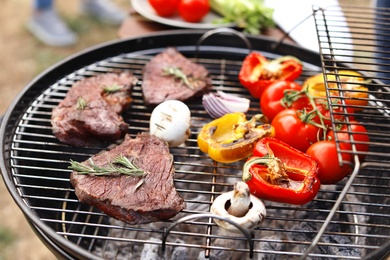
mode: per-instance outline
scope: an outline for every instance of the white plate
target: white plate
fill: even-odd
[[[195,23],[190,23],[185,21],[178,15],[173,16],[168,18],[159,16],[154,10],[149,3],[148,0],[131,0],[131,4],[135,11],[144,17],[150,20],[163,24],[175,27],[185,28],[192,29],[212,29],[222,27],[234,27],[235,25],[234,23],[224,24],[215,24],[212,22],[222,17],[217,14],[211,11],[203,18],[201,22]]]
[[[351,46],[352,42],[350,41],[351,37],[347,32],[343,31],[349,27],[343,14],[341,6],[339,4],[339,0],[329,0],[325,1],[321,0],[265,0],[264,2],[266,6],[274,8],[273,18],[276,23],[283,31],[288,32],[290,37],[298,44],[303,47],[318,53],[319,49],[318,38],[316,30],[315,20],[312,16],[309,19],[303,20],[313,14],[313,6],[320,6],[326,9],[327,6],[332,7],[331,13],[340,14],[337,20],[329,24],[329,31],[340,32],[338,40],[341,41],[339,51],[343,52],[341,46],[347,45]],[[342,59],[346,59],[349,54],[352,58],[350,51],[346,51],[346,56],[342,57]],[[291,15],[291,10],[294,10],[294,15]]]

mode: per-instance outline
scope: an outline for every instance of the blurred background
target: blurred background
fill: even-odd
[[[91,46],[111,40],[117,39],[119,27],[106,25],[86,16],[82,16],[79,12],[79,0],[56,1],[58,10],[67,23],[80,37],[79,42],[73,47],[50,47],[43,44],[34,38],[26,28],[26,24],[31,14],[31,0],[7,0],[2,2],[0,17],[1,30],[0,35],[0,51],[1,55],[0,64],[0,115],[4,114],[12,101],[25,86],[40,73],[62,59]],[[0,260],[11,259],[37,259],[41,260],[50,259],[55,259],[54,255],[48,250],[32,231],[21,212],[12,199],[1,180],[0,185]],[[339,0],[341,5],[352,5],[371,6],[372,0]],[[130,9],[130,0],[112,0],[117,4],[123,7],[126,11]]]
[[[30,18],[33,0],[7,0],[1,2],[0,22],[1,26],[0,35],[0,115],[4,114],[12,101],[25,86],[40,73],[62,59],[91,46],[118,38],[117,34],[119,27],[107,25],[91,18],[80,14],[79,7],[80,0],[55,1],[57,9],[67,23],[79,36],[79,40],[77,44],[71,47],[49,47],[36,40],[26,28],[26,24]],[[50,252],[36,236],[27,223],[23,215],[9,194],[2,180],[0,180],[0,260],[17,259],[37,259],[42,260],[55,259],[54,255]],[[130,0],[112,0],[127,11],[130,7]]]

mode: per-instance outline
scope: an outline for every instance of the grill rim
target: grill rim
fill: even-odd
[[[4,144],[7,137],[7,127],[10,127],[8,123],[13,120],[12,117],[19,102],[30,90],[43,82],[45,86],[49,86],[55,83],[55,81],[66,76],[83,67],[104,59],[119,55],[123,53],[117,51],[113,54],[110,50],[123,50],[115,47],[133,43],[139,43],[141,39],[146,41],[159,39],[162,37],[167,37],[178,46],[180,46],[176,41],[179,34],[184,40],[186,35],[198,38],[203,35],[205,31],[176,30],[160,33],[152,33],[141,38],[133,38],[113,41],[93,47],[75,54],[68,58],[54,65],[40,74],[28,85],[23,90],[15,99],[6,113],[0,128],[0,133],[2,137],[0,140],[1,151],[0,156],[1,163],[0,168],[3,178],[8,190],[19,207],[25,215],[31,226],[35,230],[46,235],[55,246],[63,245],[68,253],[76,253],[78,258],[83,257],[90,259],[95,259],[95,255],[66,239],[54,231],[51,227],[47,226],[44,222],[28,208],[18,193],[15,186],[10,177],[11,169],[9,165],[5,165],[4,156],[7,149]],[[300,51],[308,54],[307,57],[318,56],[316,63],[320,66],[320,60],[318,54],[309,50],[303,49],[298,46],[286,43],[279,43],[278,48],[278,54],[290,54],[295,51]],[[270,47],[275,44],[275,40],[265,36],[259,37],[247,37],[253,42],[267,43],[264,45],[257,45],[263,48],[253,48],[256,50],[275,52],[277,50],[263,47]],[[186,46],[194,46],[193,41],[188,44],[189,40],[185,40]],[[77,69],[71,65],[79,62]],[[36,97],[31,97],[32,102],[36,101]],[[314,64],[314,61],[304,61]],[[146,47],[141,50],[147,50],[150,48]],[[163,44],[161,48],[166,47]],[[96,53],[100,55],[93,55]]]

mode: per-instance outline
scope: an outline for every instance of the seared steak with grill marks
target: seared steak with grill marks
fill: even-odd
[[[173,165],[173,158],[166,143],[161,141],[156,137],[147,133],[142,133],[133,139],[126,135],[124,142],[113,149],[94,156],[91,158],[94,164],[102,167],[107,166],[110,162],[110,158],[115,158],[119,155],[127,157],[147,174],[143,177],[134,177],[126,175],[114,175],[103,176],[85,175],[79,174],[75,171],[71,173],[70,180],[75,189],[77,196],[81,202],[94,206],[98,208],[107,214],[119,220],[132,224],[148,223],[160,220],[166,220],[174,216],[185,207],[184,201],[177,192],[174,186],[173,176],[175,172]],[[84,165],[90,162],[85,160]]]
[[[199,96],[206,92],[210,91],[212,86],[208,70],[203,66],[195,63],[185,57],[175,49],[170,47],[166,49],[161,53],[152,58],[151,61],[146,64],[143,70],[143,79],[142,88],[144,100],[146,104],[155,105],[159,104],[166,100],[170,100],[174,99],[184,101],[196,96]],[[184,77],[172,76],[174,71],[184,74],[186,79],[182,78]],[[166,72],[169,69],[174,70],[170,73]]]
[[[126,73],[108,73],[84,79],[75,83],[70,89],[64,99],[58,106],[53,109],[51,121],[53,129],[53,134],[62,142],[76,146],[92,146],[104,142],[112,142],[124,136],[128,130],[128,124],[124,122],[120,114],[128,107],[132,100],[130,96],[132,88],[137,80],[132,74]]]

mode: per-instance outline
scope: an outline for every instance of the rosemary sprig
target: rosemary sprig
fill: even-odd
[[[76,106],[77,108],[77,110],[84,110],[87,106],[87,101],[85,101],[81,96],[79,97],[78,97]]]
[[[119,91],[123,89],[123,86],[115,84],[111,86],[104,86],[103,89],[104,92],[110,94],[110,93],[114,93]]]
[[[178,79],[182,81],[181,82],[189,88],[191,89],[195,89],[194,88],[191,84],[186,74],[182,73],[184,72],[179,68],[170,67],[167,67],[163,68],[163,75],[168,76],[173,76]]]
[[[68,168],[73,170],[77,172],[77,174],[91,174],[96,176],[113,175],[121,174],[136,177],[141,177],[147,174],[135,164],[126,157],[122,155],[120,155],[107,165],[103,167],[99,166],[94,163],[92,159],[89,159],[89,165],[78,162],[71,160]]]

